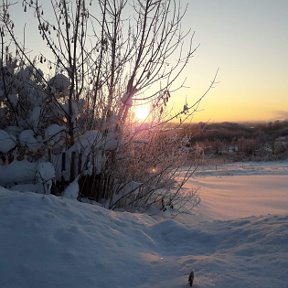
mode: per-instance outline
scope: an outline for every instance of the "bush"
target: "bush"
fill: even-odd
[[[40,36],[46,44],[48,53],[44,51],[33,51],[35,57],[32,61],[23,45],[17,40],[14,23],[9,11],[9,4],[4,3],[0,14],[2,49],[1,69],[0,90],[0,114],[2,118],[0,135],[6,144],[1,149],[8,161],[27,160],[34,163],[51,162],[55,170],[54,186],[49,186],[52,192],[58,195],[71,183],[79,182],[79,192],[77,198],[89,197],[110,208],[148,207],[154,203],[168,199],[171,203],[179,193],[185,181],[178,184],[175,190],[177,173],[183,162],[182,148],[174,134],[164,135],[161,125],[172,119],[182,116],[187,119],[195,110],[204,96],[214,84],[215,78],[206,93],[190,106],[186,105],[172,115],[165,110],[172,92],[180,89],[184,84],[177,85],[176,81],[183,71],[196,49],[192,47],[193,34],[186,52],[182,44],[188,40],[189,34],[181,32],[181,21],[184,15],[180,9],[180,2],[170,0],[166,1],[137,1],[133,7],[134,17],[127,18],[125,12],[128,5],[126,1],[99,1],[95,4],[90,4],[83,0],[75,1],[51,0],[55,17],[46,17],[46,13],[38,1],[23,0],[24,13],[32,12],[35,18]],[[150,110],[150,124],[137,122],[133,117],[133,106],[149,102]],[[39,66],[44,67],[50,74],[41,72]],[[171,59],[179,60],[169,66]],[[188,175],[194,170],[190,166]],[[52,54],[53,62],[47,55]]]

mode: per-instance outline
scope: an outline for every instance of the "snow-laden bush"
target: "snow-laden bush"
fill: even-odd
[[[184,162],[185,154],[175,135],[164,135],[161,126],[169,120],[183,117],[188,119],[189,113],[195,110],[206,93],[189,106],[187,100],[183,107],[169,115],[166,108],[172,93],[183,87],[182,81],[176,81],[183,71],[196,49],[192,47],[193,34],[189,40],[191,45],[183,45],[189,34],[181,31],[181,21],[186,11],[181,11],[180,1],[136,1],[132,11],[127,1],[96,1],[95,6],[83,0],[76,1],[52,0],[54,14],[47,18],[40,1],[23,0],[24,14],[29,10],[34,17],[40,36],[44,40],[48,51],[32,51],[36,58],[32,60],[26,48],[15,36],[17,27],[13,21],[9,8],[9,1],[2,4],[0,12],[0,35],[3,43],[8,43],[0,63],[0,115],[4,120],[0,125],[2,138],[6,137],[5,147],[1,148],[5,164],[23,160],[39,166],[37,179],[45,183],[42,173],[41,163],[52,163],[55,173],[55,184],[53,188],[47,184],[48,189],[52,189],[54,194],[76,195],[79,188],[77,199],[91,198],[110,208],[131,208],[148,207],[153,204],[168,205],[173,206],[173,202],[178,196],[185,180],[177,184],[177,172]],[[143,103],[149,104],[151,108],[150,123],[140,123],[133,118],[133,107]],[[133,17],[127,17],[126,13],[132,13]],[[12,56],[11,49],[17,51]],[[48,59],[49,52],[53,56]]]
[[[0,185],[9,188],[13,190],[22,191],[30,191],[38,193],[50,194],[53,182],[55,178],[55,170],[53,165],[49,162],[40,161],[38,162],[33,162],[25,160],[19,161],[16,160],[4,166],[0,165]]]
[[[14,136],[12,135],[11,135],[4,130],[0,129],[0,144],[1,142],[0,149],[0,153],[6,153],[15,148],[16,144],[16,140]]]

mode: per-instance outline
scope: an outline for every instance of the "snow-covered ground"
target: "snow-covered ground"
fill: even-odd
[[[226,220],[252,216],[258,216],[270,214],[277,215],[288,214],[288,161],[283,161],[279,162],[255,162],[237,163],[215,166],[199,168],[195,176],[186,186],[187,191],[193,187],[199,187],[199,192],[201,196],[201,201],[200,206],[193,210],[193,215],[199,215],[201,219],[217,219]]]
[[[64,288],[125,288],[135,287],[144,288],[152,287],[161,288],[188,287],[188,276],[191,270],[195,270],[195,279],[193,287],[204,288],[212,287],[227,288],[288,288],[288,162],[261,164],[254,163],[227,165],[215,168],[200,169],[185,189],[190,189],[192,184],[200,187],[201,204],[188,215],[180,215],[175,218],[164,215],[151,216],[144,214],[108,211],[100,207],[50,195],[44,196],[32,193],[21,193],[0,188],[0,288]]]

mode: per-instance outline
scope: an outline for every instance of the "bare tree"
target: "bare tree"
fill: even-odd
[[[112,201],[113,196],[129,180],[141,181],[141,188],[146,183],[154,187],[145,197],[158,187],[151,179],[158,179],[158,185],[164,179],[171,179],[175,176],[170,162],[175,162],[175,155],[169,155],[169,162],[163,162],[163,155],[167,155],[172,146],[167,144],[168,149],[160,149],[157,153],[162,156],[151,160],[148,151],[153,150],[161,144],[160,137],[154,138],[161,130],[161,124],[181,115],[186,118],[196,110],[202,98],[213,86],[215,78],[207,91],[190,106],[186,105],[181,109],[172,113],[165,113],[166,107],[171,95],[184,86],[184,82],[180,77],[198,46],[193,45],[193,34],[189,31],[182,31],[181,23],[186,11],[181,9],[180,1],[172,0],[99,0],[89,2],[85,0],[70,1],[66,0],[50,0],[50,10],[45,11],[39,0],[23,0],[22,5],[25,14],[31,11],[36,19],[39,33],[53,57],[48,59],[45,51],[34,51],[36,58],[31,60],[25,48],[15,35],[16,28],[9,11],[9,2],[3,0],[1,15],[2,44],[5,36],[10,46],[14,46],[22,64],[31,67],[34,74],[39,70],[35,67],[42,63],[46,63],[55,76],[49,79],[43,74],[39,75],[45,88],[44,92],[48,95],[50,111],[57,111],[54,122],[65,124],[66,130],[65,151],[72,151],[86,131],[97,130],[102,135],[93,139],[90,150],[81,161],[77,173],[75,152],[71,154],[69,182],[73,181],[78,173],[83,173],[92,158],[99,157],[99,148],[105,159],[100,172],[92,172],[103,176],[97,178],[109,191],[110,196],[104,195],[97,197],[107,197]],[[137,131],[129,119],[134,106],[141,105],[148,102],[157,120],[151,125],[140,125]],[[140,130],[143,136],[143,130],[149,134],[146,148],[140,153],[134,153],[132,147],[139,139]],[[160,166],[161,170],[158,176],[143,174],[153,166]],[[121,164],[131,161],[131,163],[121,170]],[[142,168],[142,175],[137,175]],[[115,208],[115,202],[110,205]],[[152,165],[153,161],[158,163]]]

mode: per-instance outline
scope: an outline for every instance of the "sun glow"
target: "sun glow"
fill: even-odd
[[[150,113],[150,108],[148,106],[144,105],[139,105],[134,108],[135,118],[136,120],[143,121],[147,120]]]

